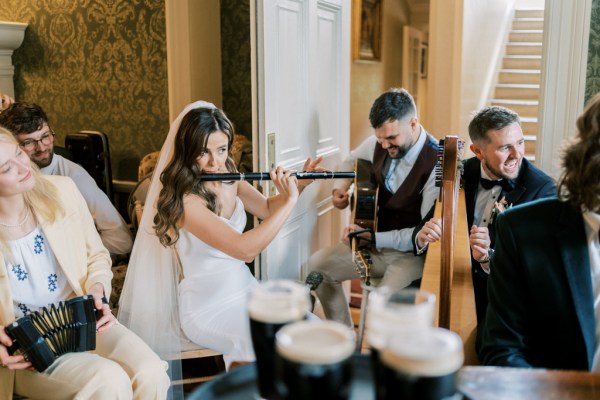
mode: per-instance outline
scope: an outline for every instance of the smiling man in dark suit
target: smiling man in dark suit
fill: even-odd
[[[494,230],[492,224],[496,215],[505,209],[537,199],[557,195],[553,179],[537,168],[524,158],[525,141],[518,114],[506,107],[492,106],[480,110],[469,123],[469,135],[472,142],[470,149],[476,155],[464,162],[463,175],[467,221],[469,227],[472,271],[478,326],[484,321],[487,304],[487,295],[486,288],[490,262],[494,249]],[[414,231],[415,254],[423,254],[428,244],[441,238],[441,220],[433,217],[433,208],[429,214]]]
[[[482,336],[483,340],[479,354],[481,362],[488,365],[600,371],[600,244],[599,240],[600,220],[600,119],[600,95],[595,95],[577,121],[578,133],[574,142],[565,150],[562,161],[564,171],[558,185],[559,198],[541,200],[509,210],[499,216],[496,225],[497,239],[488,286],[489,302]]]

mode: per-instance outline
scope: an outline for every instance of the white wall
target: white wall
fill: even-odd
[[[6,94],[13,98],[14,98],[14,68],[12,62],[12,57],[13,51],[21,45],[24,37],[24,32],[27,26],[27,23],[10,22],[0,21],[0,95]]]
[[[561,172],[560,163],[560,151],[566,139],[576,132],[576,120],[583,110],[584,104],[588,50],[592,4],[592,0],[572,0],[568,2],[548,0],[545,7],[544,52],[542,58],[542,67],[540,104],[538,117],[539,127],[538,145],[536,149],[536,164],[549,175],[557,178]]]
[[[501,64],[504,51],[504,44],[512,23],[514,0],[464,0],[464,6],[462,30],[462,54],[460,110],[460,136],[466,139],[468,138],[468,125],[472,117],[473,113],[485,106],[493,93],[493,87],[497,79],[497,69]]]
[[[219,0],[165,0],[166,13],[168,84],[170,119],[173,120],[186,105],[193,101],[204,100],[212,102],[218,107],[222,107],[221,62],[220,21],[220,5]]]
[[[192,85],[191,91],[192,101],[199,100],[206,100],[212,102],[219,107],[222,107],[221,51],[220,28],[220,0],[189,0],[190,38],[191,44],[190,49]]]
[[[350,130],[351,134],[350,147],[354,148],[373,132],[368,117],[370,109],[375,99],[382,93],[392,87],[400,87],[402,83],[402,27],[409,22],[409,16],[405,4],[399,1],[383,1],[382,17],[382,56],[381,61],[351,61],[350,112]]]
[[[459,132],[460,121],[461,71],[462,25],[463,0],[431,0],[430,9],[429,52],[427,92],[427,107],[424,125],[432,134],[439,138],[449,134],[455,134]]]
[[[544,9],[545,1],[546,0],[516,0],[516,2],[515,7],[519,9]]]

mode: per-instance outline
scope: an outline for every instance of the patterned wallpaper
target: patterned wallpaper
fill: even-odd
[[[221,0],[221,21],[222,83],[223,109],[234,124],[237,132],[246,136],[251,140],[252,132],[251,66],[250,31],[250,0],[243,1],[237,0]]]
[[[596,93],[600,92],[600,0],[593,0],[592,4],[589,42],[587,66],[585,96],[585,103]]]
[[[23,43],[13,54],[15,68],[15,98],[40,104],[45,110],[57,135],[57,143],[62,144],[66,133],[82,130],[99,130],[105,132],[109,138],[114,178],[136,180],[139,160],[146,154],[160,148],[169,128],[167,81],[165,12],[165,0],[1,0],[0,20],[29,23]]]

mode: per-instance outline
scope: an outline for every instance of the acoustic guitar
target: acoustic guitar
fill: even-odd
[[[351,222],[364,228],[364,231],[357,231],[352,233],[350,238],[354,263],[357,271],[362,280],[366,285],[370,285],[370,265],[371,263],[369,251],[370,245],[369,241],[359,236],[362,232],[376,232],[377,228],[377,217],[378,185],[373,182],[371,178],[371,164],[368,160],[357,159],[355,163],[355,170],[354,191],[352,201],[352,213]]]
[[[368,160],[357,159],[355,165],[356,174],[354,184],[354,191],[352,205],[352,215],[351,219],[353,223],[366,229],[370,229],[375,233],[377,229],[377,217],[378,185],[371,180],[371,164]]]
[[[360,312],[358,332],[356,344],[356,351],[361,353],[366,319],[366,313],[368,302],[369,288],[371,284],[370,279],[370,269],[372,262],[370,255],[366,247],[360,248],[358,244],[360,240],[358,236],[354,235],[351,239],[352,254],[353,260],[362,282],[361,287],[362,289],[360,297],[361,298],[360,305]]]
[[[371,178],[371,164],[368,160],[357,159],[355,165],[356,174],[354,184],[354,191],[352,201],[352,211],[351,222],[364,228],[364,231],[377,232],[378,192],[379,188]],[[360,353],[362,346],[369,289],[367,288],[371,285],[370,276],[370,269],[372,262],[369,251],[370,247],[367,242],[359,236],[362,231],[355,231],[350,239],[353,261],[360,278],[362,282],[360,294],[360,314],[358,334],[356,345],[356,351]],[[352,286],[352,297],[358,297],[359,291]]]
[[[370,276],[370,269],[372,262],[370,254],[366,247],[359,248],[357,244],[357,240],[351,240],[353,261],[356,267],[356,269],[361,279],[365,285],[369,286],[371,285]]]

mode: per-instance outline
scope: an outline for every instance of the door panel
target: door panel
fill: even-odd
[[[349,134],[349,122],[350,2],[342,0],[321,1],[313,0],[257,0],[257,35],[258,157],[261,170],[267,170],[271,161],[286,168],[301,170],[306,157],[325,156],[324,166],[333,169],[348,152]],[[317,181],[309,186],[302,195],[294,212],[270,246],[261,254],[259,271],[262,279],[285,278],[300,279],[303,265],[317,249],[338,241],[340,225],[346,222],[344,214],[331,207],[331,181]],[[275,160],[268,160],[269,151],[267,137],[270,133],[275,136]]]

